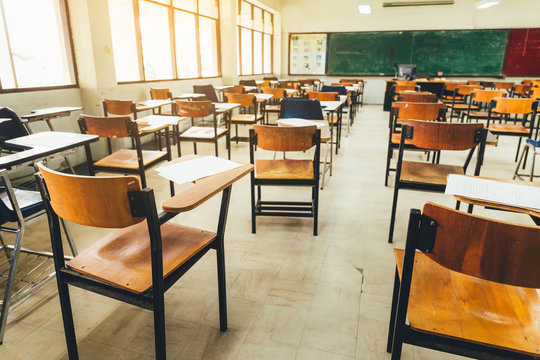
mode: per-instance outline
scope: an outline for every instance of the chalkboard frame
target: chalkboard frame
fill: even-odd
[[[350,74],[328,74],[328,66],[329,58],[328,51],[330,44],[331,34],[354,33],[360,33],[379,32],[383,33],[392,32],[404,32],[427,31],[473,31],[478,30],[482,31],[497,30],[507,30],[508,32],[505,44],[504,54],[502,60],[502,66],[500,75],[476,75],[458,74],[459,75],[448,74],[442,75],[447,78],[458,78],[462,77],[481,78],[485,78],[485,77],[502,79],[505,78],[504,67],[507,55],[510,30],[515,28],[499,28],[465,29],[461,29],[437,29],[415,30],[393,30],[371,31],[352,31],[330,32],[299,32],[289,33],[288,58],[290,60],[291,52],[290,53],[291,43],[291,36],[294,35],[317,34],[327,34],[327,51],[325,69],[325,76],[359,76],[382,77],[394,77],[394,74],[382,74],[384,75],[369,73],[360,73],[352,75]],[[288,63],[288,76],[295,76],[310,75],[308,74],[290,74],[290,61]],[[432,76],[436,76],[436,74],[429,74]]]

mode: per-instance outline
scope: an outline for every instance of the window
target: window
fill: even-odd
[[[239,74],[244,75],[267,74],[273,72],[272,66],[273,52],[272,54],[273,32],[273,15],[269,12],[262,9],[244,0],[239,0],[238,33],[239,54],[238,61]]]
[[[0,0],[0,91],[5,90],[75,86],[76,82],[70,37],[69,37],[67,12],[65,0]]]
[[[220,76],[220,55],[218,50],[219,26],[219,0],[109,0],[109,11],[117,82],[147,81],[211,77]]]

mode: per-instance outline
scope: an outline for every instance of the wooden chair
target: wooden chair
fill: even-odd
[[[488,109],[492,99],[499,97],[506,97],[507,94],[505,90],[473,90],[470,95],[468,104],[470,104],[466,111],[462,111],[462,122],[465,118],[467,122],[471,122],[475,118],[477,123],[480,120],[487,120],[488,116]],[[500,115],[493,115],[494,118],[499,117],[500,119]],[[474,107],[478,107],[475,111]]]
[[[39,172],[36,176],[49,219],[49,227],[64,328],[69,359],[79,359],[68,284],[143,308],[153,312],[155,351],[155,359],[166,359],[165,309],[164,293],[211,249],[216,249],[219,305],[220,331],[225,331],[227,327],[226,293],[223,238],[230,195],[230,186],[224,189],[217,233],[201,230],[166,221],[174,217],[173,213],[158,214],[153,190],[148,188],[141,189],[138,179],[132,176],[114,177],[95,177],[66,175],[39,165]],[[69,261],[64,261],[64,251],[59,226],[59,218],[84,226],[115,229]],[[225,188],[208,182],[205,191],[189,188],[190,209],[195,208]],[[119,330],[125,324],[118,324]]]
[[[408,80],[394,80],[396,86],[412,86],[416,85],[416,81]]]
[[[267,76],[263,77],[263,80],[268,81],[277,81],[278,79],[278,77],[274,76]]]
[[[252,79],[250,80],[241,80],[239,81],[239,85],[246,86],[254,87],[257,88],[256,80]],[[257,93],[257,89],[253,89],[255,90],[246,91],[249,92]]]
[[[339,94],[336,92],[321,92],[307,91],[308,99],[317,99],[320,101],[338,101],[339,99]]]
[[[463,85],[467,85],[467,83],[466,82],[446,81],[444,84],[443,96],[442,99],[443,103],[452,103],[454,100],[454,91],[457,86]],[[457,102],[461,102],[464,100],[460,97],[458,97]]]
[[[427,103],[433,103],[438,101],[438,99],[436,95],[430,92],[425,92],[419,91],[421,92],[403,92],[398,95],[398,102],[406,102]]]
[[[216,93],[214,86],[210,84],[206,85],[193,85],[193,92],[196,93],[205,94],[205,98],[198,98],[201,100],[208,100],[216,103],[220,102]]]
[[[482,85],[481,82],[482,81],[477,81],[469,80],[468,82],[467,80],[467,85]]]
[[[448,109],[450,109],[450,117],[449,115],[450,122],[454,117],[454,113],[459,118],[460,116],[463,121],[462,114],[467,110],[479,110],[478,106],[470,104],[468,100],[472,92],[477,90],[481,90],[484,88],[480,85],[459,85],[454,88],[454,92],[452,98],[452,102],[447,104]]]
[[[530,84],[515,84],[511,90],[511,96],[521,98],[525,97],[529,97],[530,91],[534,85]]]
[[[493,88],[496,89],[503,89],[508,91],[509,92],[510,92],[514,85],[514,82],[492,82]]]
[[[215,144],[215,155],[218,156],[218,142],[219,138],[224,137],[226,138],[226,145],[228,152],[228,157],[230,160],[230,125],[226,123],[224,127],[220,127],[214,104],[210,100],[198,101],[185,101],[175,100],[178,115],[191,118],[192,124],[193,125],[193,119],[211,117],[212,121],[212,127],[197,126],[192,126],[178,136],[178,141],[177,145],[178,149],[178,156],[181,156],[181,142],[186,141],[193,142],[194,152],[197,155],[197,142],[210,142]]]
[[[275,113],[279,114],[280,110],[280,105],[281,99],[288,97],[284,88],[261,87],[262,93],[265,94],[269,94],[273,95],[271,99],[266,103],[264,111],[266,116],[266,124],[269,124],[269,113]]]
[[[150,88],[150,95],[152,100],[173,100],[173,98],[172,94],[168,88]],[[175,115],[174,112],[174,106],[175,105],[171,104],[171,111],[169,112],[163,112],[161,107],[157,109],[157,113],[161,115]]]
[[[97,161],[93,160],[91,148],[89,144],[85,145],[89,174],[93,177],[97,171],[113,172],[125,174],[139,174],[143,187],[147,187],[145,171],[149,168],[163,161],[169,161],[172,159],[170,142],[169,124],[152,131],[165,130],[166,150],[168,151],[143,150],[140,138],[140,134],[137,124],[128,117],[98,117],[87,115],[81,115],[78,121],[81,133],[86,134],[98,135],[109,140],[112,138],[130,138],[135,145],[135,149],[120,149],[113,152],[113,150],[110,140],[107,144],[108,155]],[[170,186],[171,195],[174,195],[174,187],[171,181]]]
[[[250,162],[255,165],[255,171],[251,173],[251,211],[252,233],[256,233],[256,216],[314,217],[313,231],[313,235],[317,235],[318,229],[319,176],[320,146],[320,131],[315,126],[297,127],[281,127],[254,125],[253,129],[250,129]],[[311,202],[287,201],[262,201],[261,196],[261,186],[288,186],[311,187]],[[295,151],[306,151],[315,147],[313,160],[303,159],[293,159],[271,160],[261,159],[255,160],[255,149],[259,148],[263,150],[280,152]],[[255,193],[255,187],[257,187],[257,197]]]
[[[413,208],[410,212],[405,250],[395,250],[396,268],[387,348],[392,360],[400,360],[403,343],[424,347],[479,359],[538,359],[540,339],[540,299],[536,290],[540,285],[540,263],[537,256],[540,251],[540,228],[503,222],[461,212],[428,202],[421,212]]]
[[[235,128],[235,136],[230,139],[237,142],[241,141],[249,142],[249,137],[240,137],[238,134],[238,125],[254,125],[263,120],[264,118],[264,110],[265,104],[264,103],[259,104],[254,94],[248,94],[226,93],[226,101],[230,103],[236,103],[240,104],[240,111],[243,113],[237,114],[232,114],[230,117],[230,129],[234,124]]]
[[[233,86],[224,90],[225,94],[232,93],[237,94],[241,94],[245,93],[243,85],[235,85],[237,86]]]
[[[517,136],[519,139],[514,162],[517,161],[522,139],[524,137],[533,138],[534,125],[537,113],[538,103],[535,99],[529,98],[525,98],[521,99],[500,97],[492,99],[490,105],[488,113],[487,126],[490,132],[496,135]],[[501,122],[511,120],[512,115],[514,124],[503,123]],[[498,124],[494,124],[494,120],[499,120]]]
[[[474,175],[480,175],[480,170],[483,160],[487,131],[482,124],[465,124],[409,120],[403,127],[400,140],[399,153],[397,162],[394,192],[391,214],[388,242],[392,242],[399,189],[412,189],[439,192],[445,192],[447,178],[448,174],[465,174],[475,151],[478,147],[477,157]],[[407,161],[402,160],[407,139],[412,146],[417,148],[432,151],[462,151],[469,150],[467,157],[463,166],[449,165],[445,164]]]
[[[390,171],[394,171],[397,169],[389,167],[393,156],[393,150],[399,148],[401,137],[401,132],[398,131],[404,123],[408,120],[437,121],[445,121],[445,116],[446,110],[444,104],[440,103],[423,103],[401,102],[393,102],[389,118],[389,131],[387,153],[387,158],[385,174],[385,186],[388,186],[388,179]],[[416,149],[407,140],[404,146],[408,149]],[[434,156],[434,161],[436,160]]]

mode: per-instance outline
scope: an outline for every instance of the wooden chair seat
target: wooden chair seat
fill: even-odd
[[[515,287],[484,280],[449,270],[433,261],[421,252],[416,252],[409,304],[407,313],[411,328],[428,333],[435,333],[454,338],[463,339],[500,348],[513,349],[535,356],[540,356],[540,297],[534,289]],[[402,273],[404,251],[394,249],[399,275]]]
[[[469,109],[469,105],[467,104],[454,104],[452,105],[451,103],[446,105],[448,106],[448,107],[459,110],[465,110]],[[479,110],[478,106],[472,105],[470,107],[471,110]]]
[[[529,134],[529,130],[522,125],[520,124],[490,124],[488,130],[495,134],[499,133],[503,133],[522,134],[527,135]]]
[[[441,164],[436,164],[417,162],[403,161],[402,166],[400,181],[414,183],[440,185],[445,186],[447,182],[447,176],[450,174],[464,174],[462,166],[447,165]]]
[[[242,124],[253,124],[263,119],[263,114],[258,114],[256,118],[255,118],[254,114],[235,114],[231,116],[231,123]]]
[[[152,277],[149,234],[146,222],[142,222],[130,227],[118,230],[100,240],[71,260],[67,264],[68,268],[135,293],[144,293],[152,287]],[[215,239],[217,234],[168,222],[161,226],[163,257],[163,273],[165,277],[184,263]]]
[[[313,160],[255,160],[255,178],[260,179],[314,179]]]
[[[105,157],[94,163],[94,166],[104,167],[119,168],[132,169],[134,170],[139,168],[136,150],[130,149],[121,149]],[[142,150],[143,158],[143,162],[144,166],[152,163],[167,156],[167,152],[162,151],[158,151]]]
[[[208,127],[197,127],[195,126],[190,128],[181,134],[180,133],[180,138],[185,139],[212,139],[216,137],[215,133],[214,128]],[[227,133],[228,129],[224,128],[217,128],[217,135],[218,137]]]
[[[281,106],[279,105],[266,105],[265,107],[265,111],[268,112],[280,112]]]
[[[481,118],[488,118],[489,114],[487,111],[470,111],[469,115],[470,117]],[[492,113],[491,117],[493,118],[497,118],[497,119],[501,117],[500,114],[494,114]]]

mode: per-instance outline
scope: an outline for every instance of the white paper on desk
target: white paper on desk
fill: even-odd
[[[485,200],[502,204],[531,209],[540,210],[540,187],[517,184],[460,175],[449,175],[445,192],[446,194],[457,195],[481,200]]]
[[[285,119],[280,119],[279,118],[278,123],[285,125],[293,126],[297,127],[306,126],[316,126],[319,128],[323,127],[324,125],[325,124],[305,119],[297,118],[287,118]]]
[[[171,165],[167,165],[156,169],[159,175],[178,184],[188,183],[202,178],[220,173],[242,166],[242,164],[212,156],[205,156],[190,160],[176,163]]]

